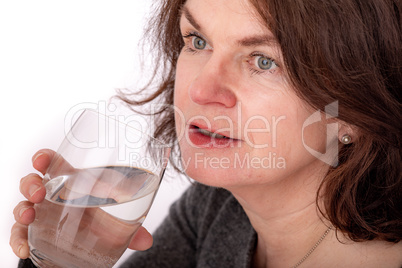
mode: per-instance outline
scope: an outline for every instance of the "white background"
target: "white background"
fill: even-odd
[[[12,209],[23,197],[19,194],[18,187],[20,178],[35,170],[31,166],[31,156],[40,148],[50,148],[56,150],[64,134],[64,118],[69,109],[75,105],[86,102],[95,103],[106,101],[115,94],[115,88],[132,87],[139,75],[138,69],[139,65],[137,44],[142,35],[143,24],[150,10],[150,1],[126,0],[105,1],[101,0],[71,0],[67,1],[43,0],[32,1],[28,0],[2,0],[0,4],[0,152],[1,181],[0,194],[1,201],[0,242],[1,267],[16,267],[18,260],[9,247],[9,235],[13,220]],[[188,184],[184,178],[168,178],[164,182],[149,216],[143,224],[152,232],[165,214],[172,200],[176,199]]]

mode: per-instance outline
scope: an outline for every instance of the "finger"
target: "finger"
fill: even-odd
[[[152,246],[153,242],[153,238],[151,234],[143,227],[141,226],[133,238],[128,247],[129,248],[135,250],[143,251],[148,249]]]
[[[36,152],[32,158],[33,167],[44,175],[46,173],[48,166],[49,168],[50,163],[52,160],[57,154],[55,151],[48,149],[41,149],[43,150],[39,150],[37,153]]]
[[[20,191],[26,199],[27,198],[30,202],[34,203],[37,203],[42,202],[45,196],[46,192],[46,190],[42,182],[42,178],[38,175],[33,173],[28,175],[21,179],[20,184]]]
[[[33,203],[26,201],[22,201],[14,208],[13,212],[15,220],[19,223],[25,225],[27,225],[33,222],[35,218],[35,211],[33,207]]]
[[[48,149],[42,149],[37,152],[32,158],[33,166],[36,169],[44,175],[47,173],[51,176],[57,176],[61,174],[65,174],[70,173],[74,171],[74,167],[73,167],[59,154],[52,150]],[[49,170],[50,164],[52,165],[51,170]]]
[[[19,223],[15,223],[12,228],[11,231],[10,241],[9,243],[13,251],[19,258],[24,259],[28,258],[29,256],[29,248],[27,240],[28,232],[28,226]]]

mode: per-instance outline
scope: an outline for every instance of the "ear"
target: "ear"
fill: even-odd
[[[348,124],[342,121],[339,122],[340,126],[338,132],[338,139],[341,143],[345,144],[349,144],[357,140],[359,134],[356,126]]]

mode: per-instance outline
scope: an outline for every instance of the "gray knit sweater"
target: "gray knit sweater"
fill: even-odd
[[[198,267],[202,268],[213,267],[221,268],[230,267],[250,267],[256,240],[256,234],[242,208],[235,198],[226,190],[204,186],[196,183],[187,190],[181,198],[172,205],[168,216],[154,234],[154,243],[151,249],[146,251],[133,253],[125,263],[120,268],[134,267],[135,268],[144,267],[148,268],[159,267],[173,268]]]

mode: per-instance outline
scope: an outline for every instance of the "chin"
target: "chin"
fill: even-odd
[[[204,184],[209,186],[220,187],[224,187],[233,183],[235,178],[232,175],[233,170],[224,166],[216,161],[211,163],[207,162],[198,155],[196,154],[191,156],[182,155],[182,165],[186,174],[191,178],[199,183]]]

